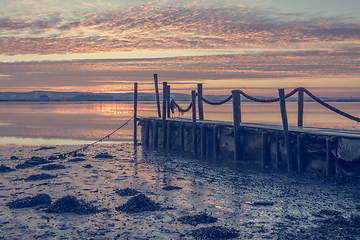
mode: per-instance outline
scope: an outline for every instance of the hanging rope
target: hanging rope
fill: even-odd
[[[180,113],[185,113],[189,111],[192,107],[192,101],[190,104],[186,109],[181,108],[176,102],[174,99],[172,99],[169,105],[170,108],[173,114],[175,111],[175,107],[177,108]]]
[[[226,103],[232,99],[232,95],[229,96],[229,97],[222,101],[216,102],[212,102],[204,98],[203,96],[198,93],[196,93],[196,94],[199,98],[205,102],[210,105],[221,105]]]
[[[96,144],[103,141],[104,139],[108,138],[113,134],[115,133],[130,122],[134,117],[131,117],[130,119],[126,121],[126,122],[109,134],[94,142],[78,149],[73,151],[68,152],[63,154],[59,154],[53,155],[54,157],[59,158],[64,158],[72,156],[76,156],[77,154],[77,152],[86,150],[88,148],[95,145]]]

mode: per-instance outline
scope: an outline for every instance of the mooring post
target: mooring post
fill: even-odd
[[[138,95],[137,93],[138,83],[134,83],[134,128],[133,145],[136,146],[137,146],[137,95]]]
[[[329,176],[335,175],[335,163],[334,158],[331,151],[332,146],[332,142],[335,140],[331,138],[327,138],[329,139],[326,139],[326,175]]]
[[[241,160],[240,139],[240,128],[241,116],[240,97],[240,91],[238,90],[234,90],[232,91],[233,107],[233,111],[234,131],[234,141],[235,145],[234,154],[234,160],[237,161]]]
[[[185,150],[185,144],[184,146],[185,140],[185,134],[184,123],[180,123],[180,148],[183,153]]]
[[[204,119],[203,106],[203,101],[199,96],[198,99],[198,106],[199,116],[199,120],[203,120]],[[198,89],[197,91],[199,95],[203,96],[202,85],[200,82],[198,85],[197,83],[197,89]]]
[[[304,101],[304,94],[302,89],[299,89],[298,92],[298,126],[301,127],[303,126],[303,117]]]
[[[154,120],[153,123],[153,146],[155,150],[158,146],[158,121]]]
[[[287,163],[288,171],[292,171],[293,170],[293,166],[292,153],[291,145],[288,127],[288,120],[286,111],[286,107],[285,98],[284,89],[278,89],[279,95],[280,107],[282,119],[284,134],[285,138],[285,142],[287,153]]]
[[[167,99],[167,117],[170,118],[170,85],[167,85],[167,97],[166,95]]]
[[[269,156],[268,151],[269,153],[268,139],[269,133],[267,131],[263,131],[262,134],[262,153],[261,164],[263,171],[269,164]]]
[[[166,136],[167,138],[166,129],[167,126],[166,121],[166,109],[167,91],[167,82],[163,82],[163,108],[162,119],[162,123],[163,141],[163,149],[166,149]]]
[[[159,119],[161,117],[160,102],[159,98],[158,83],[158,79],[157,74],[154,74],[154,78],[155,88],[156,97],[157,107],[158,115]]]
[[[304,134],[302,133],[297,136],[297,145],[298,143],[297,149],[298,147],[297,152],[298,170],[300,172],[304,172],[305,168],[304,151]]]
[[[197,131],[196,114],[196,92],[194,89],[191,94],[192,96],[192,111],[193,129],[193,142],[194,154],[196,157],[197,153]]]

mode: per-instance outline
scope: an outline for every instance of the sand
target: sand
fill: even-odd
[[[60,145],[50,147],[36,146],[0,146],[0,170],[4,169],[0,174],[0,239],[205,239],[291,239],[357,239],[360,234],[360,197],[359,180],[341,176],[330,178],[314,174],[260,172],[248,169],[245,165],[213,159],[202,160],[189,158],[171,153],[143,150],[140,146],[135,149],[131,144],[113,145],[100,144],[87,149],[78,156],[62,159],[48,158],[55,153],[65,153],[80,147]],[[30,200],[32,205],[22,208],[12,208],[10,203],[18,200],[25,201]]]

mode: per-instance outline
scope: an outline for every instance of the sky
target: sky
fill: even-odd
[[[285,88],[286,92],[296,87],[305,87],[318,96],[323,97],[360,97],[360,4],[360,0],[254,0],[190,1],[168,0],[147,1],[137,0],[128,1],[110,0],[0,0],[0,91],[5,92],[9,91],[24,92],[39,90],[48,91],[115,92],[125,92],[132,91],[134,82],[139,82],[139,91],[154,91],[153,74],[157,73],[160,83],[166,80],[171,86],[172,91],[187,93],[195,89],[197,83],[203,83],[204,94],[230,94],[232,89],[241,89],[252,95],[261,96],[277,96],[279,88]]]

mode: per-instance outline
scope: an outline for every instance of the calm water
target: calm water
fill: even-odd
[[[51,144],[86,144],[97,140],[110,133],[124,123],[133,116],[133,102],[58,102],[38,103],[0,102],[0,144],[23,144],[28,145]],[[360,129],[360,125],[353,121],[336,114],[320,105],[312,102],[305,102],[304,126],[311,127],[322,127],[346,129]],[[242,103],[242,122],[281,124],[281,118],[278,103],[263,104],[261,103]],[[204,105],[205,119],[228,121],[232,121],[232,105],[230,103],[220,106],[214,106]],[[105,141],[110,142],[132,142],[133,123],[132,121]],[[138,104],[138,116],[142,117],[157,116],[156,104],[152,102],[144,102]],[[360,103],[339,103],[330,103],[339,109],[355,116],[360,117]],[[297,103],[287,103],[287,109],[290,125],[296,125],[297,121]],[[187,113],[181,116],[175,112],[174,117],[191,118],[191,113]],[[182,107],[186,108],[188,103],[179,103]]]

